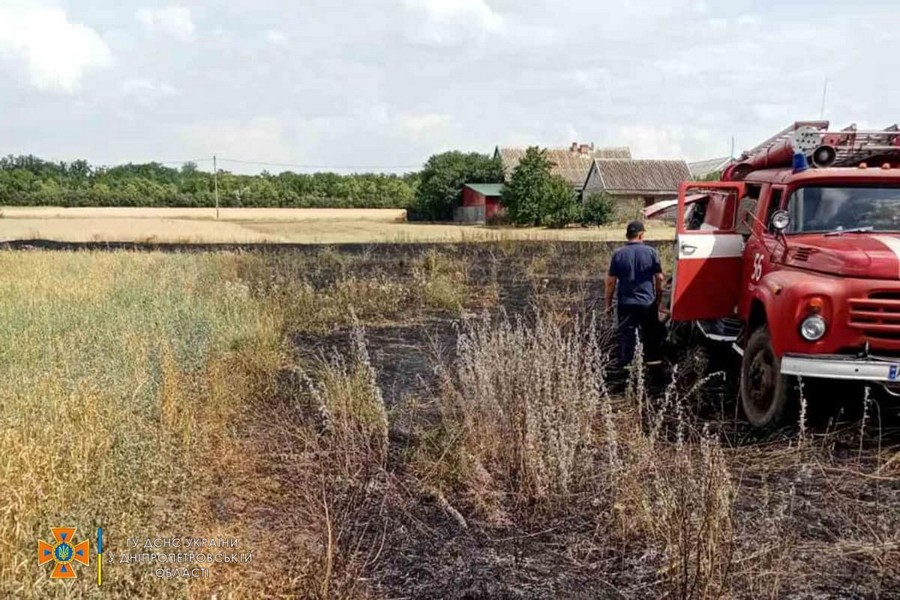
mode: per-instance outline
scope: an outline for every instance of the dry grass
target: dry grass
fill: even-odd
[[[124,207],[4,207],[3,213],[6,217],[21,219],[167,219],[190,220],[216,220],[216,212],[215,208],[146,208]],[[406,220],[406,209],[341,209],[311,208],[220,208],[217,218],[222,221],[258,221],[267,222],[290,221],[360,221],[401,222]]]
[[[564,263],[562,246],[528,250],[507,241],[486,249],[414,248],[390,259],[376,249],[351,256],[332,249],[300,254],[193,255],[0,252],[0,343],[0,478],[10,498],[0,520],[0,580],[0,595],[65,597],[91,593],[90,576],[70,588],[52,584],[33,564],[34,545],[51,524],[103,525],[115,546],[127,535],[212,534],[245,539],[256,556],[251,569],[236,565],[190,585],[158,579],[136,567],[109,568],[106,597],[316,598],[441,597],[470,593],[461,583],[476,566],[496,559],[497,596],[535,588],[546,598],[602,581],[612,596],[677,598],[894,597],[900,588],[900,461],[889,437],[882,440],[880,407],[867,395],[863,421],[824,430],[805,424],[776,437],[747,442],[726,414],[710,420],[696,394],[706,383],[686,373],[653,392],[638,364],[621,395],[611,394],[605,383],[611,333],[583,308],[583,283],[602,276],[604,249],[575,247]],[[425,319],[460,318],[484,307],[494,312],[461,322],[453,353],[435,353],[436,383],[390,406],[377,381],[393,359],[366,343],[364,328],[419,327]],[[538,308],[514,317],[496,310],[496,300],[525,284]],[[283,338],[300,332],[301,347],[294,358],[282,352]],[[586,575],[566,589],[552,587],[572,573]],[[381,587],[390,565],[400,565],[400,576]],[[481,294],[493,281],[504,293]],[[564,270],[568,287],[554,288]],[[342,330],[350,340],[333,349]],[[517,539],[508,555],[501,541]]]
[[[825,434],[816,450],[803,427],[798,428],[799,439],[786,446],[732,449],[691,413],[688,402],[697,388],[675,378],[660,397],[648,395],[640,364],[633,370],[624,400],[609,397],[603,374],[608,352],[589,321],[539,314],[534,323],[485,319],[469,326],[460,336],[457,359],[444,376],[440,428],[420,431],[423,442],[412,454],[413,469],[428,485],[441,490],[467,517],[533,531],[553,530],[581,520],[592,523],[593,532],[574,533],[581,556],[601,556],[613,549],[620,563],[628,554],[637,555],[633,568],[607,575],[648,595],[678,598],[782,597],[786,590],[845,589],[851,580],[864,596],[885,597],[900,584],[900,515],[895,507],[879,512],[876,506],[897,495],[886,490],[900,486],[891,452],[877,454],[876,469],[862,467],[852,474],[836,466],[843,462],[827,445],[836,443],[835,433]],[[760,479],[771,481],[761,490],[745,482]],[[820,574],[840,565],[841,570],[824,581]],[[834,537],[820,537],[823,526]],[[860,441],[870,432],[858,431]]]
[[[278,537],[287,560],[289,587],[280,590],[272,581],[265,588],[266,594],[278,591],[292,597],[316,599],[369,597],[369,587],[363,577],[367,566],[377,559],[378,547],[366,547],[364,537],[381,526],[377,510],[386,484],[388,452],[388,421],[387,410],[370,361],[362,330],[357,328],[353,334],[353,345],[348,355],[332,354],[304,367],[297,367],[284,404],[270,407],[265,417],[269,468],[281,484],[276,493],[256,500],[281,511],[279,520],[268,523],[270,534]]]
[[[606,228],[551,230],[529,228],[519,229],[494,229],[481,226],[411,223],[403,222],[401,211],[392,210],[320,209],[223,209],[219,221],[214,220],[214,211],[202,209],[4,208],[4,217],[0,222],[0,241],[41,239],[74,242],[213,243],[294,243],[307,244],[440,242],[447,243],[516,240],[575,241],[624,241],[624,227],[618,225]],[[672,227],[650,222],[646,239],[672,239],[674,235]]]
[[[565,331],[542,316],[534,326],[502,319],[495,328],[488,319],[469,324],[460,336],[458,364],[452,374],[447,374],[444,416],[455,437],[459,437],[459,446],[473,461],[467,478],[486,471],[509,496],[506,500],[519,504],[551,503],[582,487],[585,479],[590,479],[594,472],[594,425],[602,396],[603,372],[606,360],[600,348],[593,323],[574,323],[571,331]]]
[[[595,523],[595,543],[626,543],[644,539],[660,551],[659,573],[669,593],[678,598],[719,598],[730,583],[732,531],[731,518],[734,490],[723,455],[715,439],[708,435],[690,443],[681,430],[675,445],[663,438],[666,416],[681,402],[674,394],[658,408],[650,407],[638,376],[629,387],[636,403],[613,402],[606,387],[607,346],[595,322],[577,319],[565,323],[540,313],[533,324],[501,318],[496,322],[486,319],[469,325],[460,337],[456,367],[445,373],[441,435],[437,444],[414,457],[415,468],[431,485],[442,489],[491,522],[547,525],[579,514]],[[652,425],[645,428],[643,414],[648,412]]]
[[[56,585],[33,561],[37,539],[48,539],[51,526],[77,526],[83,538],[95,534],[98,526],[105,528],[108,549],[126,552],[125,536],[212,535],[220,524],[208,502],[212,482],[223,461],[242,460],[231,433],[242,403],[257,391],[259,372],[274,372],[278,359],[277,325],[233,278],[231,257],[104,254],[0,253],[0,321],[0,481],[7,492],[0,518],[0,595],[7,597],[70,597],[94,592],[93,571],[84,567],[81,577],[70,586]],[[157,596],[185,595],[187,583],[154,578],[152,566],[106,565],[107,596],[129,597],[136,593]],[[241,537],[244,530],[235,526],[226,535]]]
[[[462,311],[470,292],[468,266],[464,260],[429,250],[390,270],[376,271],[349,267],[347,257],[331,249],[326,249],[303,259],[291,258],[285,261],[277,255],[244,255],[240,263],[240,275],[254,295],[262,298],[272,312],[278,313],[288,332],[322,332],[359,322],[366,324],[396,322],[413,313],[432,310],[458,315]]]

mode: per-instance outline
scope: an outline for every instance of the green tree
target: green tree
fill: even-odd
[[[0,205],[117,206],[211,207],[214,203],[213,173],[199,170],[194,163],[186,163],[178,170],[158,163],[128,164],[111,167],[94,167],[82,160],[65,163],[52,163],[33,156],[9,156],[0,159]],[[238,175],[219,169],[219,190],[223,206],[283,207],[388,208],[407,208],[413,202],[419,174],[413,173],[404,175],[360,174],[341,175],[332,173],[301,174],[287,172],[275,175],[264,172],[258,175]]]
[[[552,227],[561,227],[579,220],[579,209],[572,188],[565,179],[552,173],[553,163],[548,159],[546,150],[531,146],[520,161],[503,190],[502,201],[511,222],[518,225],[534,225]]]
[[[596,192],[590,194],[584,198],[581,208],[579,222],[584,225],[591,226],[601,226],[611,222],[615,212],[615,201],[610,195],[604,192]]]
[[[415,199],[410,209],[410,218],[429,220],[449,220],[453,215],[453,209],[461,203],[462,187],[467,183],[497,183],[502,181],[502,170],[499,160],[483,154],[453,151],[435,155],[429,158],[420,174]]]

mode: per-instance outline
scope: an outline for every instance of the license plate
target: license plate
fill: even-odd
[[[900,366],[894,364],[889,366],[889,380],[894,381],[898,380],[898,375],[900,375]]]

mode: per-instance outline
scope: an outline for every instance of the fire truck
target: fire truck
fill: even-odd
[[[868,383],[900,396],[900,128],[895,125],[879,131],[862,131],[853,126],[832,132],[827,121],[797,122],[732,162],[715,182],[684,182],[680,187],[677,208],[676,265],[671,288],[670,322],[688,324],[710,341],[726,344],[740,356],[740,402],[747,420],[756,427],[771,428],[786,420],[797,394],[799,380],[837,380]]]

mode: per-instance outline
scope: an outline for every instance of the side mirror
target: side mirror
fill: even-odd
[[[778,210],[773,213],[771,220],[771,225],[774,230],[779,233],[783,233],[788,227],[791,221],[788,211],[784,210]]]

